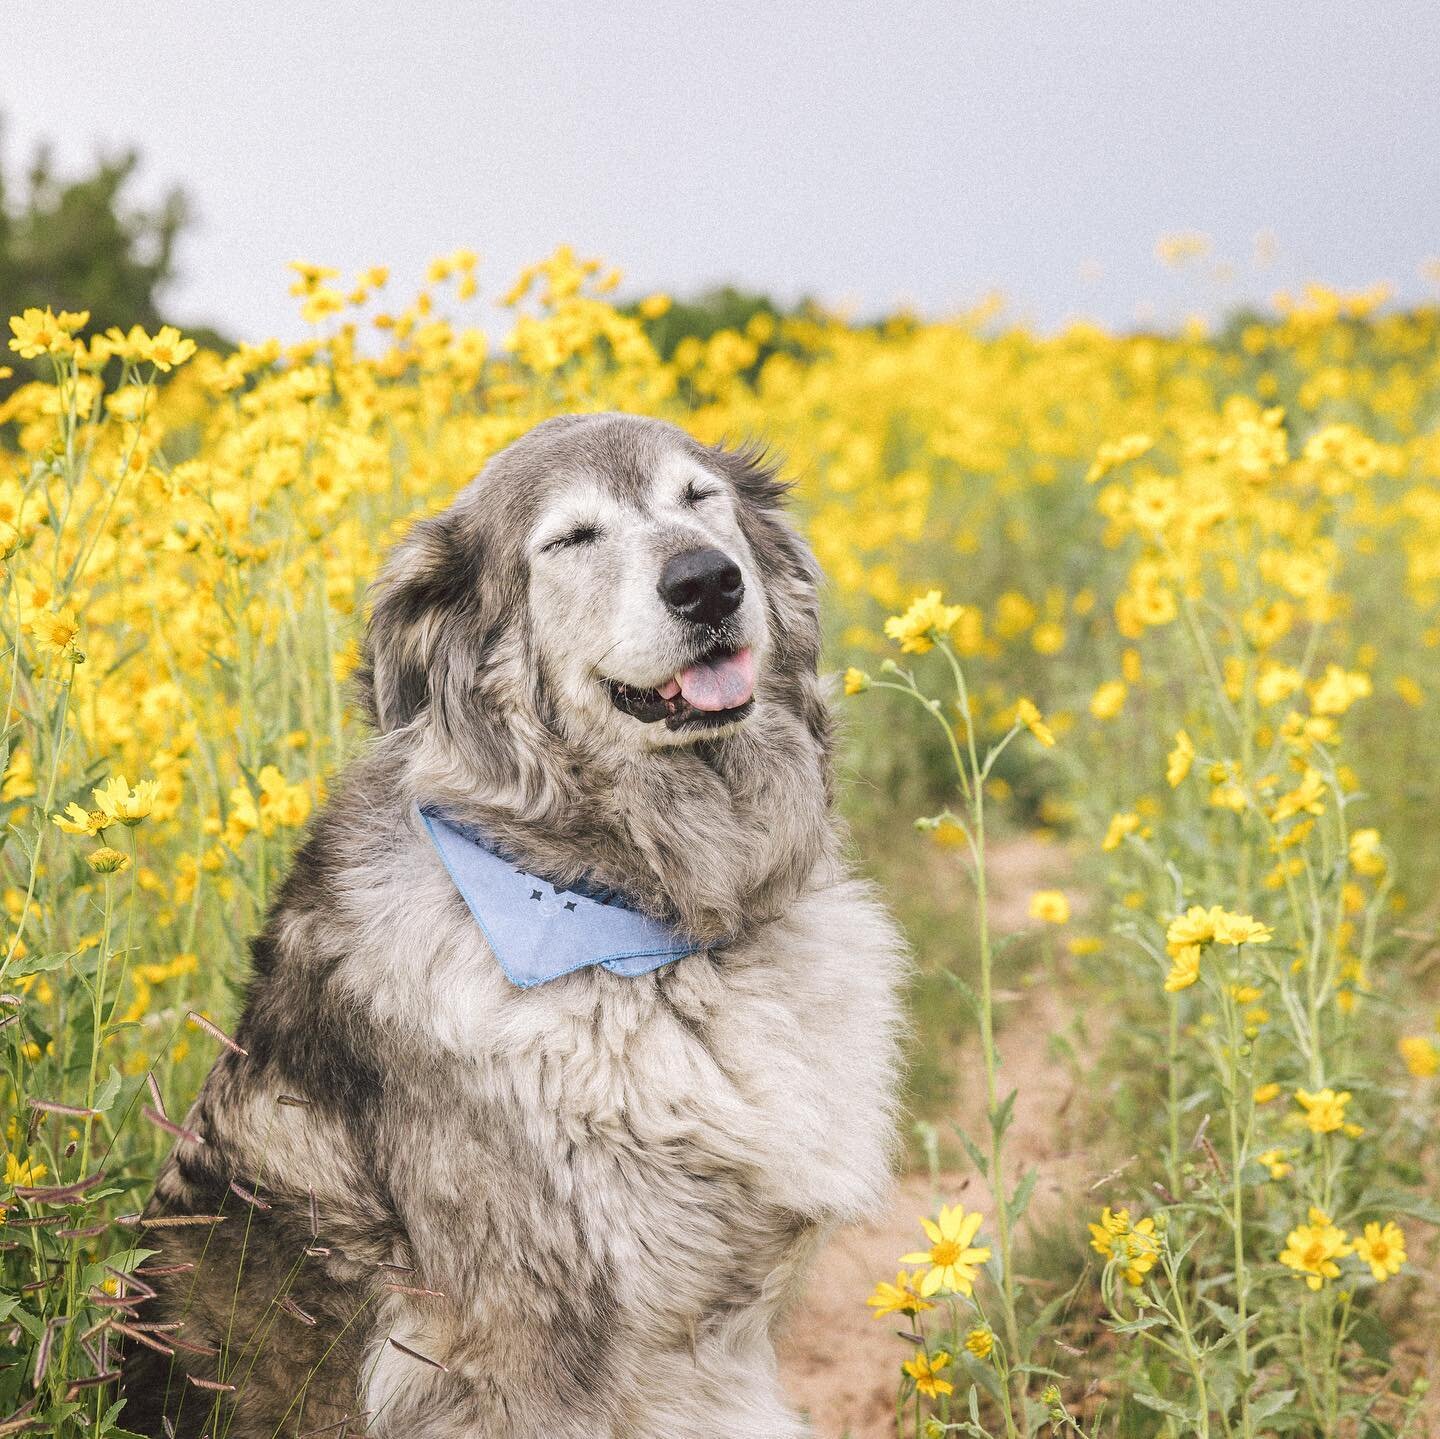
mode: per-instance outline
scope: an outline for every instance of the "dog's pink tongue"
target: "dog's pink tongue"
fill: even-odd
[[[691,666],[677,676],[681,694],[696,710],[713,712],[737,708],[751,699],[754,689],[754,669],[752,652],[747,648],[730,655]]]

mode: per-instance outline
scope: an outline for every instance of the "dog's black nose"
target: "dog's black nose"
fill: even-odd
[[[666,606],[679,617],[700,624],[715,625],[733,613],[739,606],[744,594],[744,583],[739,568],[728,556],[716,549],[707,547],[684,551],[672,557],[664,566],[657,589]]]

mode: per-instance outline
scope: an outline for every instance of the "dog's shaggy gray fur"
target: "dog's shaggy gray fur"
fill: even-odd
[[[893,1144],[900,939],[867,888],[846,873],[828,788],[829,721],[818,678],[817,576],[809,551],[781,513],[782,487],[756,454],[705,448],[669,424],[612,414],[546,422],[498,456],[443,514],[414,526],[374,590],[360,682],[378,735],[320,812],[254,948],[254,977],[236,1037],[246,1054],[223,1052],[185,1122],[205,1143],[179,1142],[157,1181],[149,1218],[224,1215],[224,1222],[146,1229],[168,1274],[143,1317],[184,1322],[174,1360],[142,1347],[128,1356],[126,1425],[146,1433],[260,1439],[333,1427],[413,1439],[785,1439],[808,1432],[778,1391],[771,1333],[830,1227],[872,1213],[887,1186]],[[637,979],[589,968],[527,991],[510,986],[421,829],[416,806],[437,805],[488,830],[525,868],[566,886],[588,877],[711,947]],[[654,687],[693,658],[694,642],[653,597],[665,557],[704,544],[734,557],[747,594],[722,639],[753,648],[758,674],[754,711],[716,729],[676,730],[621,712],[602,680]]]

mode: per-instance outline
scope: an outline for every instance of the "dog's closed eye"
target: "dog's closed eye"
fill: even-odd
[[[546,543],[541,547],[543,554],[567,548],[594,543],[600,536],[600,530],[598,525],[588,522],[577,525]]]
[[[719,496],[722,492],[718,487],[702,485],[692,480],[688,482],[681,498],[683,504],[692,508],[705,501]]]

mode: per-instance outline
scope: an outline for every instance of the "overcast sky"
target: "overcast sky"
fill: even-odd
[[[1196,0],[1187,6],[1137,0],[1098,4],[876,0],[659,1],[409,0],[407,4],[272,0],[222,6],[186,0],[0,0],[5,155],[13,166],[44,136],[75,166],[101,147],[140,146],[148,192],[179,181],[192,193],[200,223],[184,245],[172,310],[246,337],[299,333],[283,265],[296,257],[415,276],[428,256],[462,245],[477,249],[490,293],[563,240],[621,266],[630,291],[689,291],[725,279],[792,298],[808,292],[870,313],[904,300],[943,313],[999,288],[1016,315],[1048,327],[1079,314],[1116,324],[1209,311],[1312,278],[1355,289],[1384,278],[1405,298],[1435,293],[1419,266],[1440,253],[1440,11],[1434,0]],[[1157,237],[1186,230],[1211,235],[1213,255],[1176,272],[1156,260]],[[1257,267],[1256,237],[1272,233],[1276,258]]]

